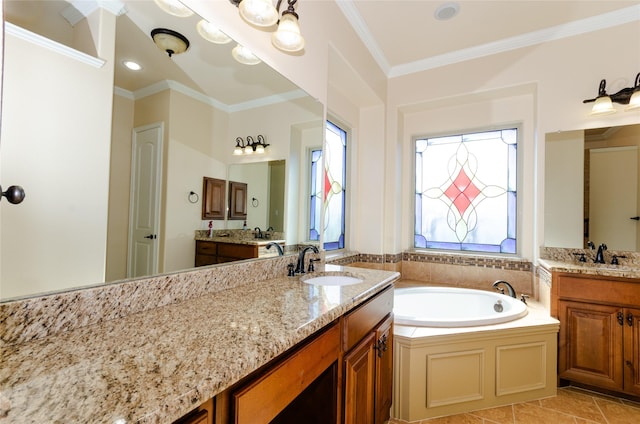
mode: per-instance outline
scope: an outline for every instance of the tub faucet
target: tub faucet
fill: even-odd
[[[510,297],[516,298],[516,293],[513,287],[507,282],[503,280],[498,280],[493,283],[492,287],[493,287],[497,290],[503,294],[504,294],[504,288],[499,286],[501,285],[501,284],[505,286],[507,290]]]
[[[270,249],[272,247],[270,246],[275,246],[277,248],[279,257],[284,255],[284,252],[282,246],[278,243],[274,242],[270,242],[266,245],[266,249]]]
[[[603,264],[605,263],[604,259],[604,255],[603,252],[608,249],[607,248],[606,244],[602,243],[598,248],[594,262],[595,263],[599,263]]]
[[[314,246],[305,246],[300,252],[298,258],[297,264],[295,270],[295,274],[304,274],[305,272],[305,253],[309,250],[313,250],[314,253],[319,253],[318,247]]]

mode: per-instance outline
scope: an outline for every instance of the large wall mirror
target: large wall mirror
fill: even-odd
[[[604,242],[610,250],[640,251],[640,189],[638,167],[640,156],[640,124],[590,129],[546,134],[545,155],[545,246],[582,249],[591,240],[596,246]]]
[[[231,55],[235,42],[222,45],[208,42],[197,33],[198,16],[176,17],[163,12],[153,0],[122,0],[123,9],[105,10],[105,2],[83,2],[83,11],[64,1],[4,0],[5,37],[2,130],[0,141],[0,170],[2,183],[22,185],[27,195],[21,205],[0,204],[0,300],[183,270],[194,267],[194,233],[208,224],[201,220],[201,204],[188,194],[201,192],[203,176],[228,180],[238,167],[283,164],[284,194],[277,211],[288,245],[304,241],[304,177],[306,149],[323,145],[324,106],[265,64],[241,65]],[[186,52],[170,57],[153,43],[150,34],[153,28],[169,28],[189,38],[190,46]],[[234,156],[235,138],[262,135],[270,145],[264,155]],[[129,254],[136,243],[133,228],[157,236],[137,250],[147,257],[146,266],[132,266]],[[257,192],[258,187],[248,187],[261,206],[270,204],[270,194]],[[125,59],[140,62],[142,70],[134,73],[123,66]],[[231,228],[231,221],[216,221],[217,229]],[[267,225],[249,218],[248,227]]]

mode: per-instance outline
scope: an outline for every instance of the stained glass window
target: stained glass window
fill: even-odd
[[[310,211],[310,230],[309,234],[310,240],[320,240],[321,211],[324,215],[323,226],[323,249],[332,250],[344,248],[345,230],[345,210],[346,154],[347,132],[327,120],[326,127],[325,150],[311,150],[311,188]],[[321,167],[324,154],[324,168]]]
[[[415,145],[415,219],[414,246],[420,248],[516,254],[517,178],[517,128],[510,128],[468,134],[418,139]]]

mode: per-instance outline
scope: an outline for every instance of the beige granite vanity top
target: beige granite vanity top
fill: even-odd
[[[581,274],[611,277],[634,278],[640,278],[640,266],[615,265],[607,264],[599,264],[591,262],[581,262],[559,261],[544,259],[539,259],[539,265],[551,272],[559,272]]]
[[[239,244],[250,245],[256,245],[260,246],[265,245],[271,242],[279,243],[280,244],[284,244],[286,240],[278,239],[244,239],[225,236],[216,236],[212,237],[200,236],[196,236],[195,239],[197,241],[207,241],[223,243]]]
[[[324,287],[305,284],[297,277],[281,277],[250,283],[145,311],[20,343],[0,346],[0,423],[47,422],[82,423],[170,423],[334,320],[363,301],[393,283],[400,275],[393,272],[325,265],[325,271],[347,271],[363,279],[362,283],[344,287]]]

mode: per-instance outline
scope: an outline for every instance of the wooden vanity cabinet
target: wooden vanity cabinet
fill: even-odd
[[[392,391],[392,329],[393,285],[299,344],[281,357],[276,359],[215,398],[216,411],[215,424],[286,424],[296,422],[308,424],[381,424],[389,420]]]
[[[258,245],[233,243],[218,242],[203,240],[196,240],[196,244],[195,267],[228,262],[254,258],[258,258]]]
[[[387,289],[375,298],[346,315],[343,319],[344,378],[343,401],[344,408],[343,415],[345,424],[381,424],[389,420],[392,392],[392,358],[393,336],[392,327],[393,289]]]
[[[552,310],[560,321],[558,366],[560,379],[636,396],[640,395],[640,280],[604,277],[575,274],[559,274],[553,276],[553,288]]]

